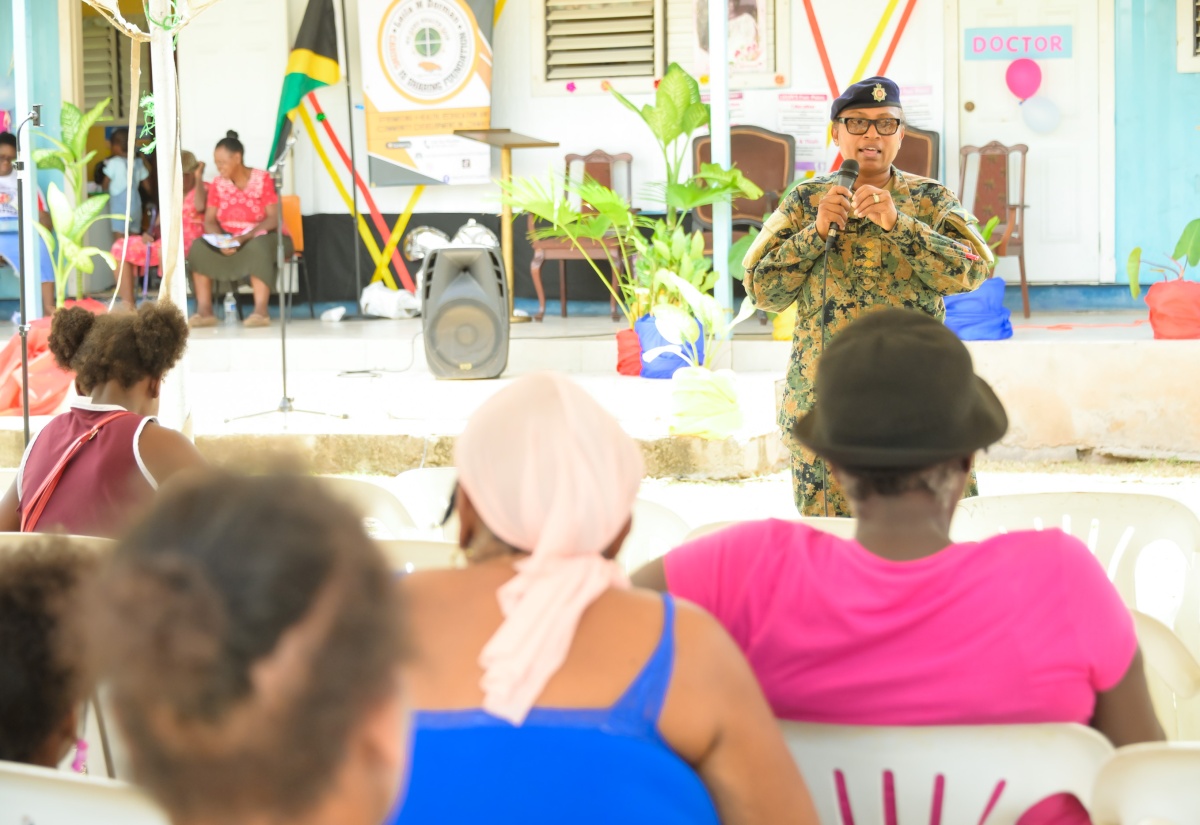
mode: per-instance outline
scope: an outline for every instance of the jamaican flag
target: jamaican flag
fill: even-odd
[[[274,165],[290,134],[292,126],[291,115],[308,93],[319,87],[334,84],[340,79],[337,46],[337,29],[333,0],[310,0],[293,48],[290,54],[283,84],[275,134],[268,168]]]

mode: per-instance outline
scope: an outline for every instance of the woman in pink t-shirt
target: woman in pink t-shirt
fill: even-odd
[[[198,312],[188,321],[192,327],[215,326],[217,322],[213,310],[214,281],[219,290],[232,291],[242,279],[249,277],[254,296],[254,311],[243,322],[246,327],[264,327],[269,325],[268,300],[276,280],[278,245],[277,233],[282,230],[285,259],[292,255],[293,245],[285,227],[281,226],[279,202],[272,179],[266,171],[247,167],[243,164],[244,148],[235,131],[231,131],[215,146],[214,161],[219,174],[209,187],[204,223],[205,232],[214,235],[227,235],[229,245],[219,248],[207,242],[204,237],[189,250],[188,260],[192,273]]]
[[[1163,738],[1149,699],[1132,619],[1101,566],[1080,541],[1058,530],[1008,533],[977,543],[953,543],[950,521],[970,475],[974,452],[998,441],[1008,427],[1004,409],[988,385],[974,374],[968,350],[942,323],[913,311],[887,308],[859,319],[831,344],[819,363],[815,407],[795,425],[796,438],[830,463],[848,495],[858,521],[856,540],[843,540],[796,522],[773,520],[745,523],[686,544],[636,574],[635,583],[669,592],[706,608],[726,627],[747,656],[777,717],[831,724],[911,725],[1068,722],[1092,725],[1118,746]]]

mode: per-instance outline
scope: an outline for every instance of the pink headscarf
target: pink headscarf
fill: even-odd
[[[601,555],[628,522],[643,473],[640,449],[611,416],[577,384],[558,374],[542,373],[522,377],[487,401],[470,419],[454,450],[459,482],[484,522],[504,543],[532,554],[516,563],[517,575],[497,591],[505,620],[480,653],[484,710],[520,725],[548,682],[564,662],[583,611],[608,588],[630,586],[621,568]]]

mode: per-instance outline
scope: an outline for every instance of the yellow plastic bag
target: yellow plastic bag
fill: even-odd
[[[797,317],[797,305],[794,303],[785,310],[777,314],[773,320],[773,327],[772,336],[773,340],[782,341],[788,341],[792,340]]]
[[[733,370],[712,371],[702,367],[684,367],[676,371],[673,378],[671,433],[675,435],[692,435],[714,440],[726,439],[743,426],[743,415],[738,400]]]

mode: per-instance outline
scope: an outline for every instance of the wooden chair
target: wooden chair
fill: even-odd
[[[734,199],[732,205],[733,239],[737,240],[750,227],[762,228],[765,216],[770,215],[779,205],[794,177],[795,149],[794,137],[755,126],[739,125],[730,128],[731,160],[734,166],[764,191],[762,197],[753,200],[744,198]],[[696,208],[692,213],[694,224],[704,231],[706,254],[712,254],[713,207],[709,205]],[[698,172],[702,164],[711,163],[711,135],[702,135],[694,139],[692,146],[693,168]]]
[[[545,297],[541,274],[542,264],[548,260],[558,260],[559,269],[561,317],[567,318],[567,299],[566,262],[570,260],[607,261],[611,270],[611,283],[614,291],[618,291],[619,272],[622,266],[619,247],[615,239],[600,242],[581,240],[582,252],[569,240],[560,238],[534,239],[535,221],[532,213],[528,217],[528,231],[534,254],[530,270],[539,304],[536,320],[543,320],[545,309]],[[565,171],[567,179],[573,179],[571,168],[573,163],[582,163],[582,176],[614,189],[614,168],[617,163],[632,164],[632,155],[628,153],[612,155],[597,149],[587,155],[569,154],[565,156]],[[629,201],[632,197],[630,178],[626,177],[623,195]],[[615,299],[609,298],[613,321],[619,318]],[[584,211],[594,211],[585,203],[580,206]]]
[[[969,162],[972,155],[979,155],[978,169],[974,194],[973,213],[982,224],[994,217],[1001,219],[992,237],[1000,233],[1000,240],[996,250],[996,257],[1013,256],[1018,258],[1024,317],[1031,317],[1024,254],[1025,225],[1024,210],[1029,207],[1024,203],[1028,146],[1023,144],[1007,146],[993,140],[983,147],[963,146],[960,151],[960,197],[965,198]],[[1010,203],[1010,159],[1014,154],[1019,158],[1018,196],[1017,203]]]
[[[907,124],[904,128],[904,139],[893,163],[900,170],[911,174],[938,180],[940,155],[940,135],[936,132],[921,129]]]

